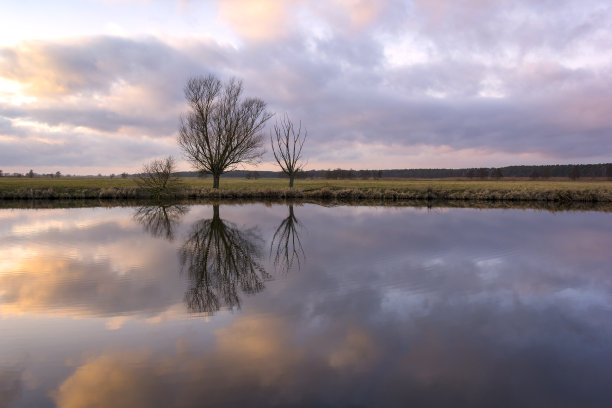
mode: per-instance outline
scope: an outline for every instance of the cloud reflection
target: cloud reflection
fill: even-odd
[[[538,313],[521,306],[508,309],[492,302],[480,305],[437,303],[426,316],[401,316],[389,314],[362,316],[359,322],[349,318],[335,318],[315,324],[309,317],[296,318],[282,313],[240,316],[232,325],[215,331],[215,345],[202,350],[179,347],[174,351],[158,354],[131,349],[98,356],[87,361],[62,383],[55,397],[59,407],[72,407],[75,400],[86,406],[174,406],[185,407],[200,406],[202,401],[215,406],[383,406],[398,407],[407,405],[441,407],[450,405],[460,407],[523,406],[535,401],[546,407],[563,400],[567,406],[604,406],[612,395],[607,385],[607,355],[612,352],[611,344],[592,341],[598,331],[575,318],[564,316],[550,320],[550,313]],[[197,338],[186,340],[194,345]]]
[[[2,220],[2,230],[10,233],[0,236],[3,251],[0,255],[0,312],[3,315],[28,314],[67,317],[110,317],[132,315],[151,317],[180,305],[184,285],[176,276],[177,272],[176,249],[166,242],[149,238],[126,212],[133,210],[116,208],[102,211],[87,209],[24,211]]]
[[[23,386],[22,383],[22,369],[17,367],[10,368],[6,369],[0,366],[0,408],[8,408],[12,406],[14,402],[16,402],[21,395]]]

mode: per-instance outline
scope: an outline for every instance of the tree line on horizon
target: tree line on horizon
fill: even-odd
[[[513,178],[548,179],[553,178],[605,178],[612,179],[612,163],[601,163],[599,164],[560,165],[530,165],[510,166],[495,168],[470,168],[448,169],[443,168],[425,169],[370,169],[360,170],[335,168],[337,169],[301,170],[295,174],[295,179],[370,179],[393,178],[422,178],[426,179],[447,178],[491,179],[508,177]],[[224,173],[222,177],[254,179],[288,177],[281,171],[253,170],[234,170]],[[58,172],[38,174],[31,170],[25,173],[4,173],[0,169],[0,176],[15,177],[71,177],[71,175],[64,175]],[[195,171],[173,171],[172,176],[177,177],[198,177],[207,176]],[[122,178],[137,177],[143,173],[131,174],[125,172],[117,176],[113,174],[109,176]],[[100,175],[96,177],[109,177]]]
[[[338,168],[300,171],[296,175],[296,179],[370,179],[393,178],[422,178],[426,179],[447,178],[492,179],[500,179],[505,177],[516,178],[544,179],[557,178],[612,178],[612,163],[602,163],[600,164],[559,165],[526,165],[491,168],[486,167],[449,169],[445,168],[421,169],[363,169],[359,170]],[[249,170],[235,170],[225,173],[223,177],[245,178],[250,179],[287,177],[283,172],[275,171]],[[195,177],[202,176],[198,172],[176,172],[178,177]]]

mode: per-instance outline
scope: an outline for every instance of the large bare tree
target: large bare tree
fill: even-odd
[[[306,163],[301,159],[302,148],[307,136],[307,131],[302,132],[301,121],[297,128],[286,113],[282,118],[275,123],[273,131],[270,136],[274,157],[284,173],[289,177],[289,187],[293,189],[294,179],[297,173],[304,168]]]
[[[200,171],[213,176],[213,187],[218,188],[220,175],[240,164],[256,164],[263,154],[263,130],[265,122],[273,115],[266,110],[266,103],[259,98],[242,98],[243,89],[242,81],[233,78],[224,83],[213,75],[194,77],[189,79],[184,89],[185,97],[189,106],[189,111],[181,117],[180,122],[178,141],[189,161]]]

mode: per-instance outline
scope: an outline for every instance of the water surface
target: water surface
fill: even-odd
[[[612,214],[597,212],[552,212],[529,210],[436,209],[255,204],[146,207],[21,210],[0,210],[0,407],[152,407],[220,405],[286,406],[608,406],[612,400],[610,384],[612,357]]]

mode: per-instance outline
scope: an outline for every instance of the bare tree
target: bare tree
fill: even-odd
[[[296,129],[293,123],[286,113],[280,120],[275,123],[274,128],[274,134],[270,136],[274,157],[284,173],[289,177],[289,187],[293,189],[294,179],[297,173],[304,168],[306,163],[302,160],[301,154],[303,145],[307,137],[307,131],[302,132],[301,121]]]
[[[190,162],[203,174],[213,174],[213,188],[219,188],[219,177],[225,172],[234,168],[240,164],[257,164],[263,154],[263,137],[262,132],[266,121],[273,115],[267,111],[265,102],[260,99],[242,97],[242,81],[232,78],[224,84],[212,74],[204,77],[200,76],[189,79],[184,89],[185,96],[189,106],[189,112],[180,118],[178,142]]]
[[[175,162],[173,157],[169,156],[168,158],[153,161],[144,165],[143,168],[136,181],[143,188],[150,191],[156,199],[160,199],[162,195],[167,194],[179,184],[179,178],[173,175],[175,168]]]

